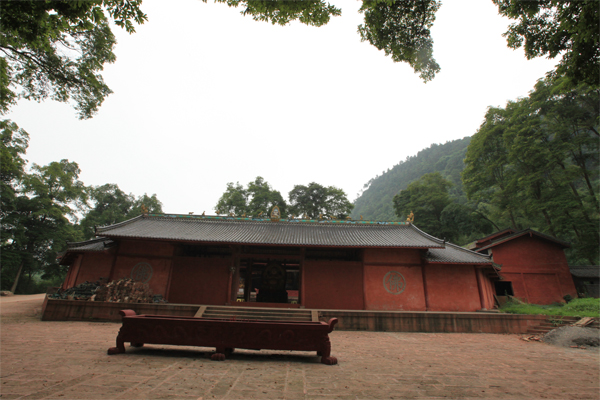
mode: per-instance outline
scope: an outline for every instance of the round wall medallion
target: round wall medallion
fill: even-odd
[[[383,285],[386,291],[394,295],[402,293],[405,290],[406,284],[405,278],[398,272],[394,271],[390,271],[384,276],[383,281]]]
[[[152,266],[146,262],[140,262],[133,267],[131,274],[131,279],[144,283],[146,283],[151,279],[153,272]]]

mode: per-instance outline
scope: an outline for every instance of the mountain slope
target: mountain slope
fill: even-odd
[[[432,144],[429,148],[419,151],[416,156],[409,157],[381,175],[372,179],[366,184],[362,193],[355,201],[355,207],[352,213],[352,219],[359,219],[362,214],[364,220],[394,221],[399,219],[394,214],[392,199],[399,191],[405,189],[409,183],[428,173],[439,171],[443,177],[451,181],[454,185],[450,192],[454,198],[464,197],[460,175],[464,167],[463,160],[471,137],[465,138],[447,142],[443,144]]]

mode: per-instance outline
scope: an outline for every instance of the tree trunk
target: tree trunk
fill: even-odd
[[[14,293],[16,289],[20,276],[21,273],[24,265],[24,261],[21,261],[15,280],[11,288],[11,292]]]

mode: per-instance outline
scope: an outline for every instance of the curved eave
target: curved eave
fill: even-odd
[[[196,217],[165,215],[152,215],[138,217],[112,226],[97,228],[96,233],[105,237],[115,239],[156,240],[193,243],[231,245],[253,245],[342,248],[410,248],[417,249],[444,248],[443,241],[424,233],[414,226],[404,223],[389,223],[354,221],[322,221],[306,220],[280,221],[235,217]]]

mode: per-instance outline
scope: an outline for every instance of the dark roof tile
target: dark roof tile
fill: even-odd
[[[132,238],[232,244],[267,245],[323,246],[332,247],[375,247],[410,248],[443,248],[443,241],[426,234],[411,224],[399,223],[385,223],[361,221],[275,221],[230,217],[208,217],[177,215],[150,215],[138,217],[118,224],[97,229],[97,235],[112,238]]]
[[[475,252],[450,243],[446,243],[446,249],[431,249],[427,251],[426,258],[429,263],[454,263],[477,264],[491,264],[492,262],[490,256],[480,254]]]

